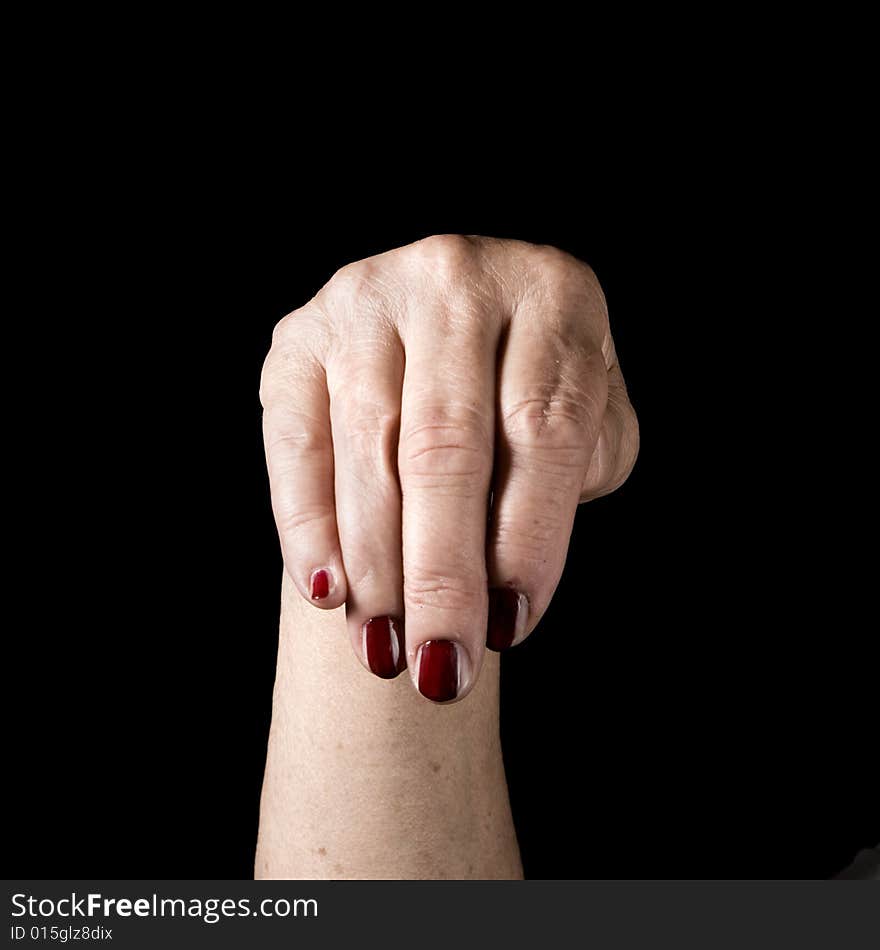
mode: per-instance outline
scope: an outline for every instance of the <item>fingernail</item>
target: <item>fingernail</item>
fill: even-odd
[[[310,595],[312,600],[323,600],[329,595],[331,577],[330,572],[324,569],[320,569],[312,572],[310,583]]]
[[[455,699],[459,693],[461,660],[459,653],[460,647],[452,640],[434,640],[425,642],[418,650],[418,690],[427,698],[435,702],[445,702]]]
[[[403,623],[395,618],[387,616],[381,616],[370,619],[364,623],[362,630],[364,655],[371,671],[377,676],[386,679],[394,678],[407,667],[404,645]]]
[[[528,616],[529,603],[527,597],[512,588],[490,588],[489,593],[489,605],[487,639],[487,647],[492,650],[498,652],[508,648],[524,634]]]

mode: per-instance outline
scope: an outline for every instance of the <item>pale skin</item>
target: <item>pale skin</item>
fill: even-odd
[[[516,878],[522,874],[508,802],[498,730],[499,649],[514,647],[534,631],[560,579],[577,504],[611,492],[627,478],[638,453],[638,426],[615,354],[604,296],[590,267],[556,249],[511,241],[444,234],[346,266],[310,302],[278,323],[261,379],[265,440],[273,506],[285,561],[279,655],[255,876],[307,878]]]

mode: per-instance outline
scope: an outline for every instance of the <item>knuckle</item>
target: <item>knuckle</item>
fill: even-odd
[[[588,329],[588,337],[601,341],[608,330],[608,314],[605,296],[596,274],[588,264],[557,248],[548,246],[533,247],[528,257],[528,287],[527,296],[542,304],[548,319],[558,332],[567,335]]]
[[[393,457],[398,441],[400,419],[399,412],[380,406],[371,407],[362,405],[353,411],[345,413],[342,429],[348,450],[359,465],[367,463],[372,470],[385,468]]]
[[[272,347],[274,348],[280,344],[284,343],[292,334],[293,329],[296,324],[298,315],[301,311],[294,311],[287,314],[278,321],[273,328],[272,337]]]
[[[287,390],[287,366],[289,357],[285,357],[279,349],[273,346],[267,354],[262,366],[259,384],[259,396],[264,412],[268,412]]]
[[[421,429],[406,445],[403,455],[398,464],[402,478],[409,488],[416,482],[421,488],[435,488],[458,487],[467,495],[478,493],[489,478],[491,465],[485,452],[467,445],[456,431],[432,429]]]
[[[400,426],[400,407],[399,396],[377,392],[376,375],[381,366],[378,355],[371,354],[371,358],[365,361],[361,354],[354,359],[342,358],[329,378],[333,431],[339,435],[337,450],[351,456],[357,466],[368,463],[370,475],[393,466],[398,446]]]
[[[275,324],[272,334],[272,350],[286,350],[296,345],[320,332],[326,320],[326,315],[314,300],[307,304],[285,315]]]
[[[428,237],[410,246],[410,253],[421,265],[439,277],[450,276],[454,278],[473,269],[477,253],[477,243],[472,239],[460,234],[441,234]]]
[[[260,400],[264,408],[274,392],[287,386],[291,378],[314,372],[315,365],[320,364],[319,353],[327,336],[327,323],[324,314],[311,304],[285,316],[275,325],[272,335],[272,342],[264,360],[261,370],[259,389]]]
[[[440,488],[456,484],[467,486],[478,480],[482,482],[488,478],[488,468],[480,453],[470,450],[459,444],[441,442],[434,444],[428,444],[416,449],[409,449],[400,467],[403,478],[410,483],[417,481],[424,487]]]
[[[409,568],[404,578],[405,603],[407,607],[417,609],[425,607],[455,610],[463,612],[473,612],[482,608],[483,600],[487,597],[485,579],[476,577],[471,578],[449,571],[421,567]]]
[[[258,393],[260,404],[265,411],[270,403],[271,398],[272,386],[275,374],[274,369],[274,350],[270,349],[264,360],[261,370]]]
[[[279,534],[283,537],[289,538],[305,528],[324,528],[334,517],[334,513],[325,505],[311,507],[299,505],[293,500],[285,501],[276,501],[275,508],[275,518]]]
[[[548,449],[556,453],[560,464],[570,460],[572,464],[582,464],[590,441],[590,422],[591,412],[590,397],[585,393],[567,393],[554,386],[546,390],[523,398],[506,407],[502,415],[502,427],[506,437],[511,446],[518,449]]]
[[[333,312],[341,316],[359,316],[365,314],[396,314],[400,308],[404,293],[391,269],[374,258],[368,258],[340,267],[318,295],[327,299]]]
[[[600,434],[593,457],[586,475],[582,496],[582,500],[591,500],[614,492],[627,481],[637,461],[640,445],[640,435],[637,417],[627,400],[625,405],[612,408],[609,421]],[[610,424],[611,419],[615,419],[614,424]]]
[[[370,258],[350,262],[337,269],[327,285],[340,292],[351,290],[356,290],[363,284],[368,282],[374,271],[374,265]]]
[[[266,448],[270,461],[275,460],[279,463],[287,459],[290,465],[296,465],[304,458],[315,458],[317,454],[328,451],[332,446],[325,428],[304,414],[292,413],[285,413],[285,430],[267,435]]]
[[[530,262],[534,270],[542,279],[548,288],[561,292],[567,291],[579,293],[588,292],[601,294],[601,287],[594,271],[587,263],[556,247],[545,245],[532,246]]]
[[[455,479],[465,480],[482,484],[490,475],[492,463],[492,443],[484,424],[475,411],[465,407],[445,407],[421,412],[418,421],[410,425],[403,434],[399,452],[399,467],[403,478],[435,479],[439,482]]]
[[[638,457],[640,445],[640,433],[637,416],[628,402],[623,412],[624,419],[616,459],[616,469],[611,481],[609,491],[615,491],[626,482],[632,472]]]
[[[439,336],[452,335],[471,346],[489,346],[502,316],[498,304],[497,282],[492,279],[484,239],[455,234],[444,234],[431,236],[399,250],[402,269],[413,278],[410,286],[413,290],[409,305],[401,309],[401,317],[411,324],[423,324],[427,331]]]

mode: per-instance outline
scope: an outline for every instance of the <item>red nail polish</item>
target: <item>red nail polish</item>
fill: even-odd
[[[490,588],[489,593],[489,606],[487,636],[487,648],[499,652],[511,646],[518,634],[524,631],[527,618],[528,604],[527,598],[512,588]]]
[[[390,679],[395,677],[406,668],[405,642],[402,622],[390,616],[382,616],[369,619],[363,626],[363,651],[369,667],[375,675],[384,679]]]
[[[436,702],[447,702],[457,697],[459,686],[459,664],[458,647],[455,642],[447,640],[426,641],[419,649],[419,664],[418,687],[420,692],[429,699]]]
[[[312,600],[323,600],[329,595],[330,577],[328,570],[321,569],[313,572],[311,579],[311,586],[310,595]]]

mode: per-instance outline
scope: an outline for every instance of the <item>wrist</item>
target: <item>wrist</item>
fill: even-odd
[[[447,707],[428,702],[415,691],[406,671],[394,680],[381,680],[364,669],[350,650],[343,609],[321,612],[305,602],[285,577],[272,726],[264,784],[256,874],[271,877],[520,877],[519,861],[509,808],[499,737],[499,663],[497,655],[487,654],[477,686],[465,700]]]

